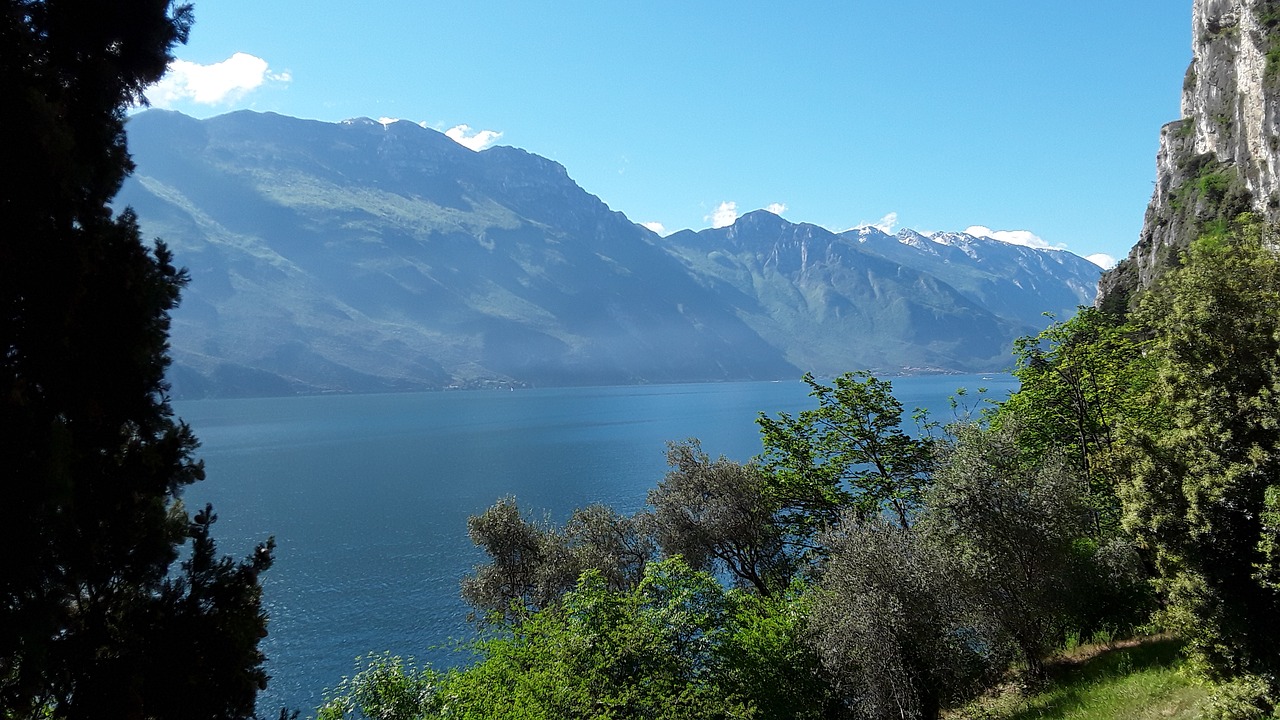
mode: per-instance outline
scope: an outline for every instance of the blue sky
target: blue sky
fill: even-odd
[[[789,220],[842,230],[865,223],[935,232],[983,226],[1010,239],[1120,257],[1135,243],[1152,186],[1159,127],[1179,117],[1180,88],[1189,61],[1191,0],[847,0],[777,4],[744,0],[548,1],[444,3],[427,0],[385,0],[377,3],[220,0],[196,4],[196,25],[169,78],[150,93],[153,103],[203,118],[244,108],[329,121],[361,116],[414,120],[480,147],[486,141],[523,148],[561,162],[580,185],[638,223],[659,223],[667,231],[707,228],[740,213],[771,206]]]

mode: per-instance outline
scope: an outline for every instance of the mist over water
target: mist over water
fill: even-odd
[[[600,501],[628,514],[643,506],[646,494],[665,474],[665,442],[698,437],[709,455],[745,461],[760,453],[756,414],[795,413],[814,405],[806,385],[798,382],[736,383],[186,401],[173,405],[200,438],[208,479],[191,488],[184,499],[190,509],[212,502],[220,519],[213,529],[222,553],[243,556],[271,534],[277,539],[276,565],[263,577],[271,633],[263,642],[272,682],[258,704],[264,717],[283,704],[308,712],[318,705],[324,691],[352,672],[357,655],[386,651],[443,666],[468,662],[471,656],[457,644],[474,636],[458,591],[459,579],[483,558],[466,537],[466,519],[506,495],[514,496],[523,510],[561,522],[576,508]],[[907,411],[924,406],[939,423],[955,419],[948,400],[959,389],[988,388],[987,398],[1003,399],[1017,384],[1009,375],[896,377],[893,388]]]

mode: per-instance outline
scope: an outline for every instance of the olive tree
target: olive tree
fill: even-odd
[[[468,518],[468,531],[472,541],[487,554],[489,561],[476,567],[471,575],[463,579],[461,589],[464,600],[478,610],[482,620],[515,621],[550,606],[576,585],[581,575],[588,570],[597,571],[608,588],[619,590],[635,587],[644,575],[645,568],[657,552],[647,515],[623,516],[604,506],[594,505],[575,511],[562,528],[546,521],[538,522],[523,515],[513,497],[501,499],[481,514]]]
[[[944,707],[975,695],[1008,663],[1001,632],[974,597],[949,552],[915,529],[897,527],[880,518],[866,520],[851,516],[840,528],[823,538],[830,549],[814,599],[810,622],[815,645],[835,688],[855,717],[888,720],[937,718]]]
[[[1041,675],[1043,658],[1070,628],[1084,575],[1075,543],[1090,532],[1090,511],[1087,482],[1058,454],[1026,457],[1015,424],[1007,423],[999,429],[986,429],[972,424],[954,427],[955,441],[942,458],[926,503],[928,508],[919,526],[933,544],[947,549],[967,590],[1014,644],[1033,679]]]
[[[787,585],[790,563],[784,552],[781,530],[775,520],[777,506],[768,492],[768,479],[755,465],[732,462],[722,457],[713,461],[702,450],[697,439],[668,445],[667,459],[672,469],[649,495],[657,538],[665,556],[681,555],[694,568],[726,571],[736,580],[766,595]]]

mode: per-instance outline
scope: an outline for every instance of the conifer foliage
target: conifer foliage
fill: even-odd
[[[1159,574],[1158,585],[1168,598],[1164,619],[1187,639],[1192,655],[1212,680],[1223,682],[1258,681],[1266,688],[1257,703],[1272,712],[1280,699],[1280,654],[1276,619],[1280,614],[1280,558],[1275,550],[1280,541],[1280,348],[1280,272],[1276,230],[1243,215],[1227,233],[1207,233],[1192,244],[1179,267],[1167,273],[1143,299],[1139,317],[1152,331],[1159,372],[1148,401],[1170,420],[1164,433],[1136,433],[1129,456],[1133,476],[1122,486],[1128,528],[1153,555]]]
[[[257,691],[266,683],[257,644],[266,631],[257,576],[271,564],[270,542],[242,563],[219,558],[208,530],[215,517],[209,508],[190,518],[178,498],[183,487],[204,477],[191,430],[173,417],[166,395],[168,315],[186,278],[162,243],[147,249],[132,211],[113,213],[109,203],[132,168],[124,139],[125,111],[166,70],[174,44],[185,41],[192,19],[192,7],[165,0],[2,0],[0,7],[0,93],[6,104],[0,140],[0,489],[0,718],[236,718],[252,716]],[[178,565],[180,545],[193,542]]]

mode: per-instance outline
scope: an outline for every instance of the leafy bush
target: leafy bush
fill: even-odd
[[[316,720],[352,720],[356,718],[367,718],[371,720],[417,720],[431,717],[440,709],[441,701],[439,694],[441,675],[430,668],[420,668],[411,661],[385,654],[357,659],[357,666],[363,663],[363,667],[353,676],[343,679],[317,711]]]
[[[789,602],[784,606],[726,589],[710,575],[690,569],[679,557],[651,564],[638,588],[622,592],[610,590],[599,573],[590,570],[562,601],[512,626],[509,634],[480,644],[481,662],[451,677],[443,689],[442,718],[652,718],[656,720],[775,717],[820,718],[827,695],[816,678],[817,661],[801,642],[801,618],[787,613],[800,607]]]
[[[1277,703],[1268,683],[1261,677],[1254,675],[1247,675],[1217,686],[1210,697],[1205,720],[1266,720],[1273,718]]]
[[[936,718],[943,707],[975,696],[1006,668],[1009,659],[1002,633],[967,590],[948,551],[914,529],[896,527],[879,520],[864,521],[853,517],[825,540],[832,550],[815,596],[811,623],[818,652],[854,716],[867,719]]]
[[[1198,189],[1207,202],[1216,205],[1224,199],[1232,183],[1232,178],[1223,173],[1210,173],[1197,178]]]

